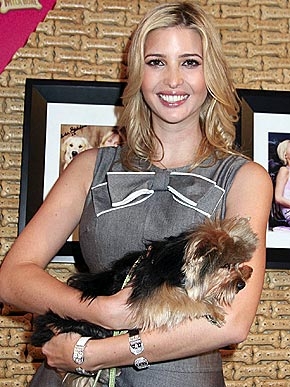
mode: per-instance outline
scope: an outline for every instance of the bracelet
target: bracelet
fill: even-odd
[[[74,347],[73,355],[72,357],[74,362],[78,365],[82,364],[84,361],[84,350],[88,341],[93,338],[91,337],[81,337],[77,342]],[[75,368],[75,372],[81,375],[86,376],[93,376],[97,374],[94,372],[88,371],[79,366]]]
[[[129,333],[129,348],[131,353],[137,356],[141,354],[144,350],[144,345],[139,335],[139,331],[140,330],[136,329],[135,330],[131,330],[127,333]],[[135,359],[133,364],[136,369],[139,370],[147,369],[150,365],[148,361],[145,357],[142,356]]]
[[[74,347],[72,358],[74,362],[78,365],[82,364],[84,361],[84,350],[87,343],[93,337],[81,337],[77,342]]]
[[[139,330],[135,329],[133,330],[131,330],[127,333],[129,333],[129,348],[131,353],[137,356],[137,355],[141,354],[144,350],[144,345],[139,335]]]

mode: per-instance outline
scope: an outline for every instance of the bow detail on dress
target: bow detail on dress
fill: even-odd
[[[203,214],[209,217],[216,207],[224,194],[224,190],[213,181],[203,176],[192,173],[173,172],[166,170],[161,170],[154,172],[107,172],[107,187],[111,202],[112,209],[129,205],[136,205],[148,199],[158,191],[166,191],[170,192],[174,200],[184,206],[186,206],[203,213]],[[212,206],[208,205],[212,202]]]

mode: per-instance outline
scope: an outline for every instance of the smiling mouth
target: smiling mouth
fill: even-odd
[[[172,104],[184,101],[190,96],[188,94],[184,95],[180,95],[158,94],[158,96],[161,100],[166,102]]]

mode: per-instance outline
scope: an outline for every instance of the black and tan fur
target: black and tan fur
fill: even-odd
[[[224,307],[231,304],[236,294],[245,287],[247,281],[251,276],[252,268],[244,263],[250,260],[257,246],[257,238],[251,229],[248,220],[244,218],[235,218],[226,220],[207,221],[193,229],[165,240],[152,242],[145,251],[128,254],[116,262],[111,269],[103,273],[93,274],[89,273],[77,274],[69,278],[68,285],[81,290],[81,300],[92,300],[100,295],[111,295],[120,290],[129,273],[132,290],[128,303],[135,326],[142,330],[159,328],[172,327],[187,319],[201,318],[205,317],[218,326],[222,326],[225,321],[225,314]],[[113,332],[85,321],[76,321],[69,318],[62,318],[51,311],[36,319],[35,330],[32,336],[32,344],[41,345],[52,337],[53,331],[64,332],[76,332],[84,336],[92,336],[96,338],[110,336]]]

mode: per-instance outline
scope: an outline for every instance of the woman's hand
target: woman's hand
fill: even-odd
[[[97,312],[96,321],[93,322],[104,327],[105,328],[115,330],[122,330],[134,328],[134,323],[131,319],[130,307],[127,303],[129,297],[131,293],[131,289],[132,288],[128,287],[111,296],[99,296],[93,301],[91,305],[93,308],[96,307]]]
[[[67,333],[63,334],[56,335],[49,341],[44,344],[42,348],[42,353],[46,356],[48,365],[54,368],[59,372],[75,371],[76,365],[72,358],[74,347],[77,341],[80,337],[80,335],[75,333]]]

